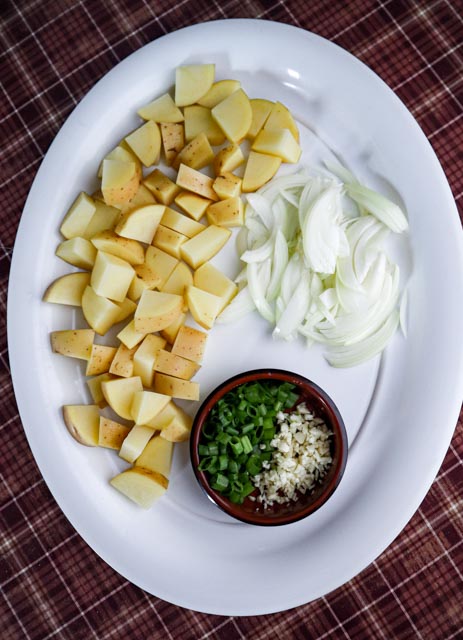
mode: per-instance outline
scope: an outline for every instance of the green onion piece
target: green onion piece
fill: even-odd
[[[253,449],[253,447],[247,435],[244,435],[241,439],[241,443],[243,448],[243,452],[247,454],[248,453],[250,453]]]

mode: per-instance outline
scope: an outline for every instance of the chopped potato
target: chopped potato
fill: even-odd
[[[161,474],[136,466],[116,475],[110,482],[111,485],[142,508],[149,509],[157,499],[158,499],[166,492],[168,485],[168,480]]]
[[[203,359],[207,338],[207,334],[201,331],[186,325],[183,325],[178,332],[172,347],[171,353],[179,355],[194,362],[201,363]]]
[[[113,449],[119,451],[121,447],[122,443],[129,433],[132,428],[100,415],[98,445],[102,447]]]
[[[74,237],[64,241],[57,247],[55,254],[66,262],[78,268],[91,270],[95,260],[97,251],[90,241],[81,237]]]
[[[165,205],[170,205],[174,200],[180,191],[180,188],[167,176],[158,169],[154,169],[144,180],[144,184],[154,195],[157,201]]]
[[[137,346],[130,348],[126,347],[122,342],[116,352],[110,366],[109,373],[121,377],[128,378],[134,376],[134,366],[133,359]]]
[[[89,329],[64,330],[54,331],[50,333],[51,346],[53,352],[70,357],[86,360],[90,360],[95,334],[94,330]]]
[[[154,389],[156,392],[171,396],[178,399],[195,400],[199,400],[199,384],[195,382],[187,380],[183,380],[172,376],[156,372],[154,379]]]
[[[179,152],[183,149],[185,145],[184,126],[181,124],[162,122],[160,126],[161,130],[162,145],[165,159],[167,165],[172,165]]]
[[[195,375],[199,369],[200,365],[171,352],[162,349],[158,352],[154,366],[154,371],[166,374],[186,380],[190,380]]]
[[[135,328],[137,332],[153,332],[160,331],[168,326],[181,314],[183,306],[183,297],[178,295],[154,291],[145,290],[141,297],[135,312]]]
[[[86,287],[90,284],[90,273],[86,272],[79,272],[64,275],[52,282],[44,293],[43,300],[50,303],[61,304],[80,307],[82,304],[82,297]]]
[[[178,107],[182,107],[194,104],[206,94],[212,86],[215,76],[215,64],[198,64],[194,65],[187,65],[176,67],[175,88],[175,103]]]
[[[85,375],[88,376],[96,376],[108,372],[117,350],[117,348],[105,345],[93,344],[91,350],[89,361],[88,359]]]
[[[88,194],[81,192],[70,207],[63,220],[60,229],[63,236],[67,239],[74,237],[82,237],[95,211],[95,204],[93,200]]]
[[[65,424],[72,437],[80,443],[89,446],[97,446],[99,437],[99,407],[95,405],[65,405],[63,408],[63,416]]]
[[[212,117],[210,108],[198,105],[194,105],[185,107],[184,112],[185,120],[184,124],[185,130],[185,138],[187,143],[201,135],[205,136],[208,142],[212,145],[221,145],[225,140],[225,135],[219,126]],[[213,153],[210,149],[211,161],[213,157]]]
[[[151,120],[158,123],[181,123],[184,119],[182,112],[176,105],[174,101],[170,95],[166,93],[140,108],[137,113],[145,120]]]
[[[181,163],[193,169],[198,170],[210,164],[214,158],[214,153],[210,145],[210,143],[205,133],[201,131],[197,136],[191,139],[185,147],[183,147],[173,161],[172,166],[176,169],[180,168],[179,167]]]

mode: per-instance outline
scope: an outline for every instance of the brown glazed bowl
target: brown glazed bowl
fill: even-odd
[[[265,526],[273,526],[293,523],[306,517],[321,507],[331,496],[339,484],[345,469],[348,447],[346,430],[341,416],[336,406],[329,396],[316,384],[298,374],[278,369],[258,369],[239,374],[223,382],[204,400],[195,417],[192,428],[190,443],[190,452],[192,465],[197,481],[210,500],[233,518],[249,524]],[[311,492],[300,496],[296,501],[283,505],[277,504],[264,509],[260,503],[246,498],[243,504],[239,505],[233,503],[209,485],[206,473],[198,469],[200,460],[198,450],[203,426],[212,408],[219,399],[232,389],[244,383],[265,380],[275,380],[292,383],[297,386],[301,398],[317,417],[322,418],[333,433],[331,441],[331,455],[334,461],[322,482]]]

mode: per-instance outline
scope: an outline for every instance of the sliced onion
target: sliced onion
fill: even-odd
[[[231,302],[222,312],[217,318],[217,323],[228,323],[237,321],[252,311],[254,311],[256,307],[249,291],[249,287],[243,287],[234,298]]]
[[[289,257],[288,246],[284,236],[280,229],[276,230],[274,241],[273,258],[271,275],[267,290],[267,300],[270,301],[274,300],[278,295],[283,275],[288,263]]]
[[[401,233],[408,229],[408,222],[400,207],[382,195],[364,186],[357,183],[351,183],[346,185],[346,189],[349,196],[358,204],[362,206],[392,230],[397,233]]]
[[[270,259],[267,259],[266,261],[260,264],[254,263],[249,263],[247,267],[248,288],[257,310],[267,321],[273,324],[275,320],[275,315],[273,310],[266,298],[266,291],[269,283],[271,267]]]
[[[296,331],[306,315],[310,301],[310,280],[309,273],[306,271],[302,273],[298,283],[294,290],[293,294],[288,302],[279,318],[272,335],[279,338],[288,339],[295,336]]]
[[[383,350],[396,330],[399,322],[399,314],[397,310],[394,310],[377,330],[371,334],[362,341],[349,346],[330,347],[325,356],[328,362],[335,367],[350,367],[358,365],[370,359],[383,351]]]

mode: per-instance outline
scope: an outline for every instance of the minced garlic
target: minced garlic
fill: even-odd
[[[278,427],[276,435],[271,442],[271,446],[275,449],[271,461],[263,463],[263,470],[251,479],[260,492],[256,500],[263,504],[264,508],[271,506],[275,503],[284,504],[297,500],[298,496],[312,490],[319,481],[324,477],[332,463],[330,452],[330,438],[333,434],[328,428],[323,420],[314,416],[303,402],[291,413],[279,412],[276,417]]]

